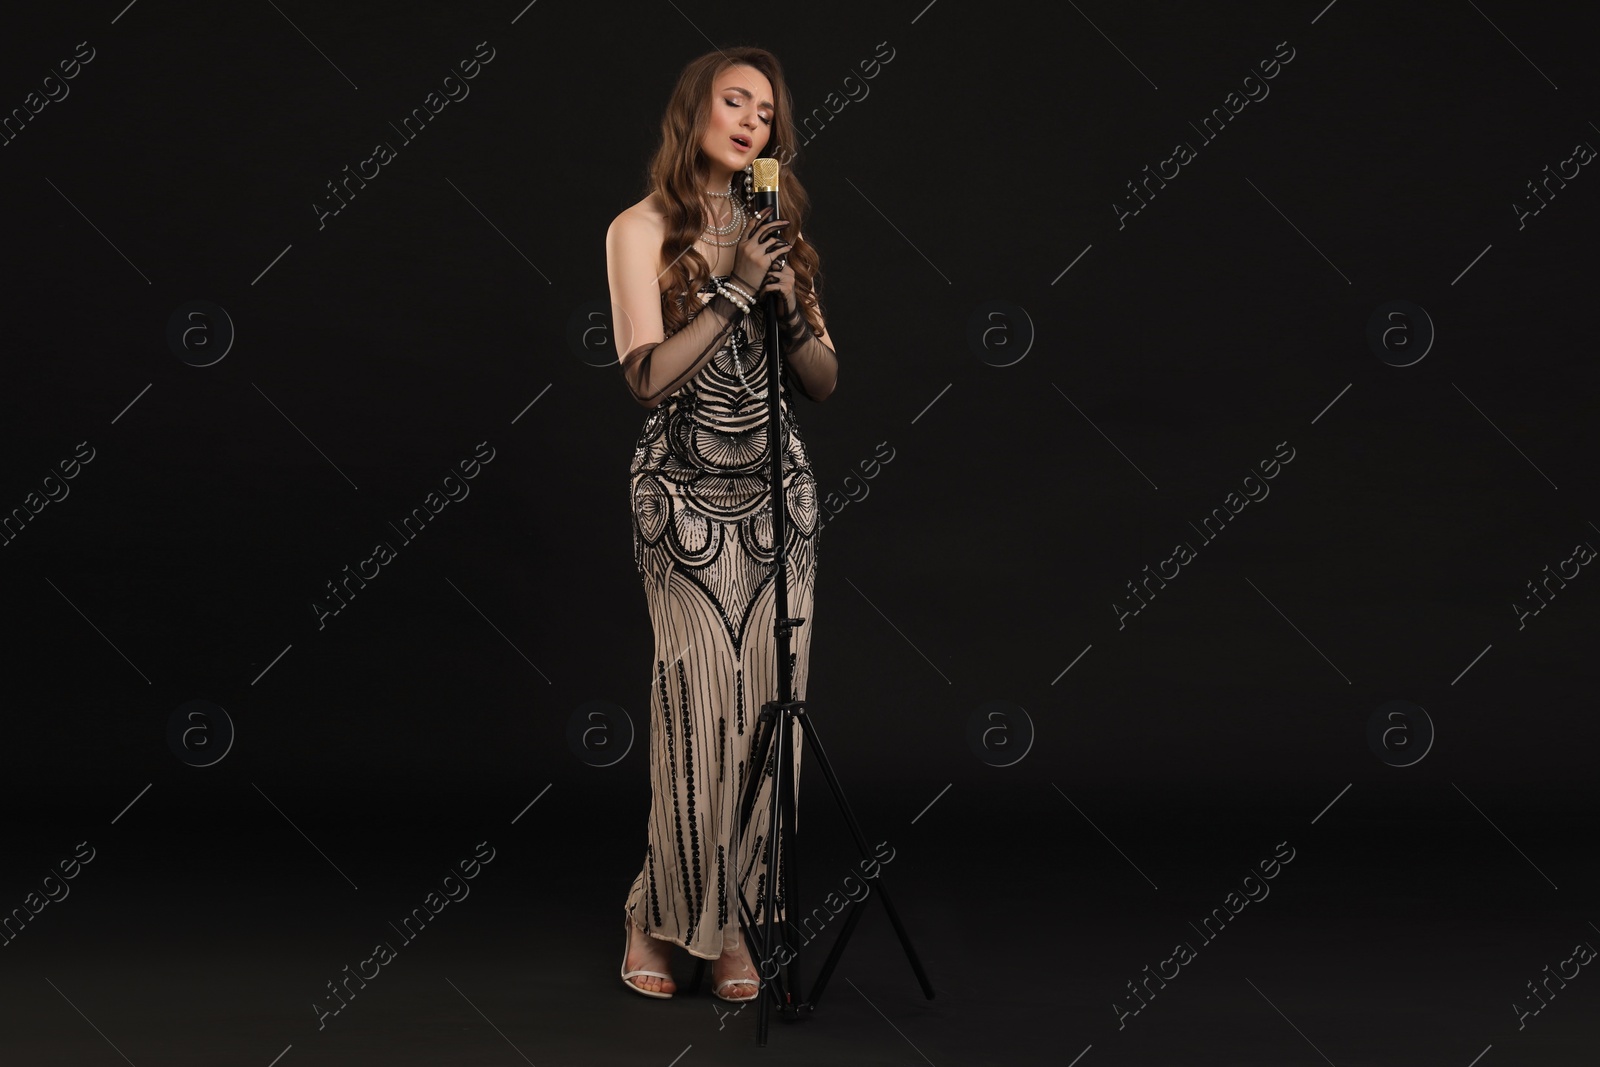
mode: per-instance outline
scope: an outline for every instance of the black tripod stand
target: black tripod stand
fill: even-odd
[[[870,857],[869,847],[822,746],[805,701],[793,700],[792,630],[806,620],[789,616],[787,569],[787,523],[783,485],[780,409],[780,337],[776,294],[764,296],[768,385],[768,437],[771,453],[771,505],[775,569],[775,625],[778,691],[776,699],[763,704],[753,734],[738,822],[741,838],[746,833],[761,780],[771,776],[773,791],[765,839],[767,877],[758,894],[759,924],[745,898],[740,878],[735,879],[743,928],[761,930],[758,972],[766,984],[758,1008],[758,1045],[766,1045],[770,1006],[776,1002],[783,1017],[795,1021],[813,1012],[860,917],[860,901],[852,900],[845,923],[824,962],[808,1001],[801,983],[798,948],[774,920],[776,900],[781,896],[792,916],[798,900],[798,874],[793,729],[797,722],[838,804],[863,859]],[[778,161],[763,157],[752,164],[754,209],[770,206],[778,219]],[[935,994],[880,874],[878,894],[927,1000]]]

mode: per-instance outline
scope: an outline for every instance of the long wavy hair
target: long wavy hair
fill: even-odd
[[[822,331],[820,259],[812,243],[800,238],[810,201],[793,165],[798,143],[794,130],[792,99],[777,56],[760,47],[734,47],[703,54],[684,66],[661,119],[661,140],[648,167],[648,184],[665,216],[663,258],[669,263],[666,290],[661,294],[664,331],[672,334],[689,320],[686,302],[711,276],[709,263],[694,245],[705,229],[702,194],[711,170],[699,144],[709,123],[712,91],[716,77],[731,66],[744,65],[760,71],[774,88],[774,113],[766,153],[781,163],[780,205],[783,217],[793,221],[784,231],[794,244],[785,254],[795,274],[795,298],[814,334]],[[742,177],[735,172],[735,193],[743,196]]]

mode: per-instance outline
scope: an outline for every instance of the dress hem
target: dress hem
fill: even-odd
[[[719,959],[721,954],[717,956],[705,956],[688,947],[681,938],[670,935],[658,934],[645,927],[640,927],[635,924],[631,913],[625,908],[625,915],[629,923],[652,938],[670,943],[682,948],[692,956],[701,959],[712,961]]]

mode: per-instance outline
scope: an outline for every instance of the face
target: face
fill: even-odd
[[[733,171],[741,170],[762,153],[771,136],[771,126],[775,113],[771,84],[763,74],[749,66],[733,66],[721,72],[713,82],[710,117],[700,146],[707,157]],[[735,138],[743,139],[748,147],[737,144]]]

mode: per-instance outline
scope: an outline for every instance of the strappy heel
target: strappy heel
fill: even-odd
[[[631,942],[632,920],[625,917],[625,922],[628,928],[625,934],[624,956],[620,970],[622,980],[626,986],[635,992],[645,996],[660,999],[671,999],[674,994],[670,992],[646,989],[631,981],[634,976],[651,976],[671,980],[672,975],[647,969],[626,970],[626,960]]]
[[[717,982],[714,988],[714,992],[717,997],[725,1001],[737,1003],[744,1003],[754,1000],[759,994],[760,984],[758,980],[746,978],[729,978]],[[722,993],[725,988],[734,985],[749,985],[757,987],[757,994],[742,997],[726,996]]]
[[[713,989],[714,995],[727,1002],[740,1003],[747,1003],[755,1000],[759,995],[761,984],[758,979],[742,977],[738,978],[728,978],[715,982]],[[737,985],[746,985],[755,987],[756,992],[748,996],[724,996],[724,990]],[[741,931],[741,942],[743,936]]]

